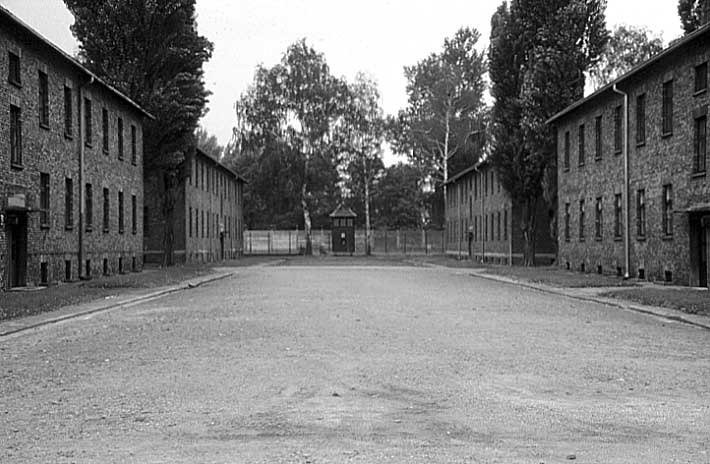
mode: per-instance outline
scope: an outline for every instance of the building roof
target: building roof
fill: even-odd
[[[710,33],[710,24],[708,24],[674,42],[665,49],[608,84],[586,97],[581,99],[549,118],[545,123],[550,124],[565,116],[605,93],[613,92],[613,86],[622,84],[643,71],[663,60],[673,56],[693,42],[706,38]]]
[[[450,184],[456,182],[461,178],[474,171],[478,171],[480,168],[488,163],[488,157],[480,160],[476,163],[469,167],[458,173],[454,176],[447,180],[446,184]]]
[[[358,216],[350,208],[346,207],[341,203],[330,215],[331,218],[353,218]]]
[[[247,182],[245,179],[233,170],[225,165],[221,161],[216,159],[205,152],[199,148],[195,148],[196,153],[210,161],[217,166],[221,168],[234,176],[237,180],[247,184]]]
[[[73,67],[81,73],[82,73],[99,85],[105,88],[119,99],[149,119],[154,119],[156,118],[127,96],[107,83],[57,46],[43,36],[2,6],[0,6],[0,19],[4,19],[10,22],[34,38],[39,42],[49,48]]]

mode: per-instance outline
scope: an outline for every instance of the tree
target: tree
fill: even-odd
[[[450,175],[449,160],[457,154],[469,155],[468,165],[477,161],[474,151],[470,150],[472,136],[483,130],[482,114],[484,109],[482,97],[485,86],[483,77],[486,70],[484,54],[474,49],[481,35],[474,29],[462,28],[451,38],[446,38],[441,53],[434,53],[413,66],[404,68],[407,81],[408,107],[399,114],[395,129],[401,131],[396,146],[407,149],[405,153],[416,166],[422,166],[424,175],[434,180],[435,185],[443,185],[443,199],[446,204],[446,183]]]
[[[387,167],[375,184],[373,200],[374,223],[376,227],[397,228],[416,228],[421,227],[429,206],[430,196],[423,192],[421,184],[421,174],[417,168],[409,164],[400,163]]]
[[[596,63],[607,41],[604,12],[606,3],[602,0],[514,0],[510,6],[505,2],[499,7],[492,19],[489,73],[494,97],[491,159],[505,188],[514,202],[521,205],[521,224],[524,241],[524,264],[534,265],[535,248],[536,216],[539,202],[547,197],[550,207],[555,209],[554,194],[556,187],[545,180],[553,179],[556,168],[554,131],[545,123],[549,117],[583,96],[584,84],[584,72]]]
[[[614,30],[597,64],[589,70],[589,75],[595,90],[602,87],[663,50],[663,42],[661,37],[654,34],[645,28],[626,25],[617,25]]]
[[[76,20],[71,29],[79,43],[79,57],[90,70],[134,100],[157,119],[144,121],[143,143],[144,147],[144,174],[146,178],[160,180],[165,194],[161,201],[164,223],[164,265],[174,264],[174,212],[184,159],[194,146],[194,133],[199,119],[203,116],[209,93],[204,86],[203,65],[212,56],[213,44],[197,33],[195,14],[195,0],[63,0]]]
[[[209,156],[216,160],[220,160],[225,148],[220,145],[217,139],[214,135],[208,133],[206,129],[198,127],[195,132],[195,142],[197,147]]]
[[[710,18],[708,16],[708,11],[710,8],[710,3],[706,0],[679,0],[677,8],[682,27],[685,33],[688,34],[703,26]]]
[[[379,94],[376,83],[361,73],[357,73],[354,84],[349,85],[349,104],[343,120],[343,124],[341,132],[344,138],[343,147],[346,154],[346,174],[347,184],[351,193],[360,198],[364,207],[366,243],[366,255],[371,253],[371,224],[370,211],[372,187],[376,177],[384,167],[382,160],[382,146],[384,139],[384,119],[382,111],[379,105]]]
[[[235,128],[235,145],[239,147],[234,157],[244,152],[258,163],[271,159],[269,166],[276,166],[281,177],[267,177],[265,181],[276,183],[287,190],[296,189],[306,237],[306,254],[312,254],[311,231],[314,214],[323,217],[335,207],[334,202],[338,197],[337,186],[338,176],[337,167],[340,148],[337,142],[347,99],[347,84],[332,76],[323,55],[310,48],[303,39],[289,46],[280,63],[270,68],[258,66],[253,86],[237,101],[238,124]],[[283,172],[284,166],[288,166],[289,171]]]

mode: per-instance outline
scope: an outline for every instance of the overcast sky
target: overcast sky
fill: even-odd
[[[255,67],[261,63],[270,66],[278,62],[288,45],[303,37],[317,50],[324,53],[333,73],[351,80],[359,70],[366,72],[379,82],[384,112],[392,114],[406,105],[405,83],[403,66],[415,63],[430,53],[440,49],[444,40],[462,26],[474,27],[482,33],[481,49],[486,46],[490,30],[490,19],[500,0],[197,0],[198,30],[215,44],[213,59],[206,66],[206,84],[212,92],[208,112],[201,124],[223,144],[229,141],[234,121],[233,106],[236,99],[252,82]],[[643,26],[662,34],[665,44],[682,34],[676,10],[677,0],[608,0],[607,27],[622,23]],[[69,28],[73,20],[61,0],[0,0],[0,4],[72,55],[77,48]]]

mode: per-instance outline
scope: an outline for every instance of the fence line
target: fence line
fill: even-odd
[[[395,230],[373,229],[371,233],[371,250],[373,254],[444,254],[446,250],[446,238],[444,230],[416,229],[399,229]],[[244,230],[244,253],[248,255],[296,255],[304,253],[306,241],[304,230]],[[312,249],[314,254],[328,254],[332,253],[331,231],[327,229],[312,229],[311,234]],[[366,253],[366,235],[364,229],[355,229],[355,254],[361,255]]]

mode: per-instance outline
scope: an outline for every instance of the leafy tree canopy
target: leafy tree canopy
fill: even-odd
[[[677,8],[682,27],[685,33],[688,34],[703,26],[710,18],[707,17],[707,11],[710,7],[705,0],[679,0]]]

